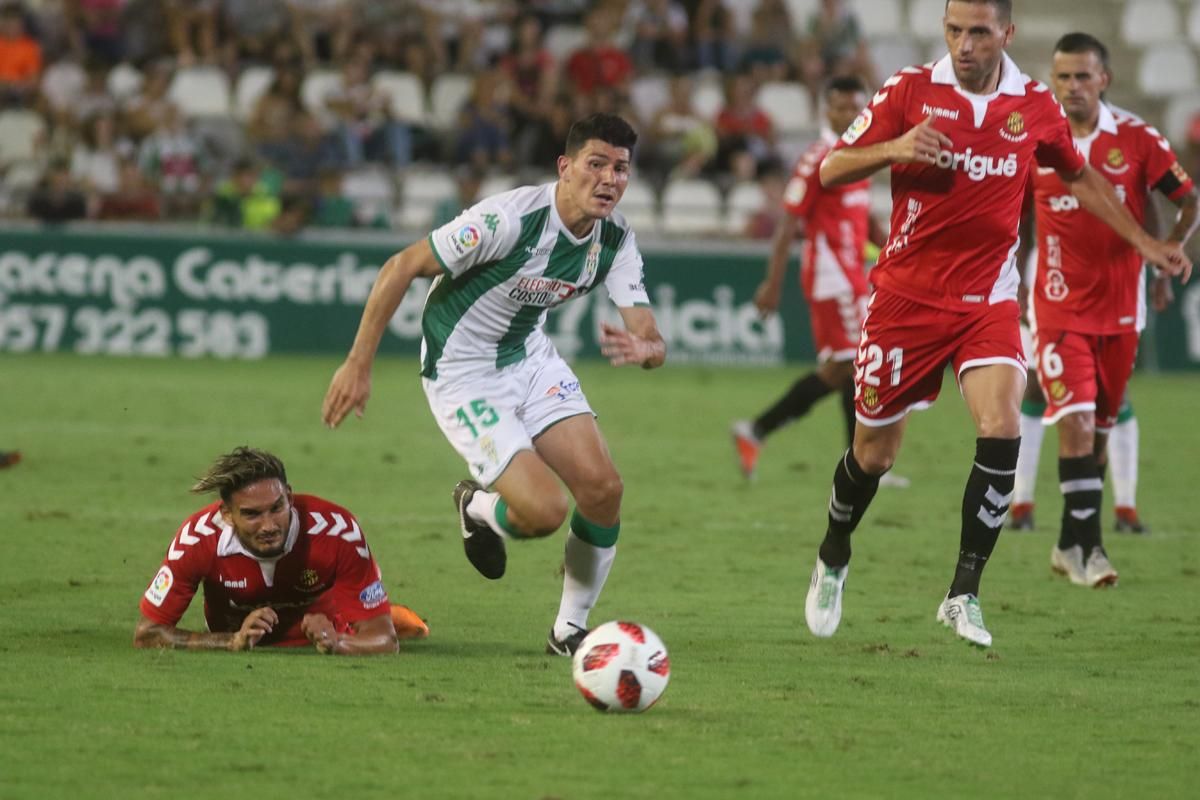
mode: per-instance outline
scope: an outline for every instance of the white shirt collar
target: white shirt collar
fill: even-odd
[[[1112,111],[1106,103],[1100,101],[1099,108],[1099,114],[1097,130],[1114,135],[1118,133],[1118,129],[1116,119]]]
[[[1025,96],[1025,78],[1019,68],[1007,53],[1003,53],[1002,58],[1000,79],[996,93],[1017,96]],[[974,94],[962,88],[954,72],[952,56],[948,53],[935,63],[932,70],[931,81],[936,84],[955,86],[961,91],[967,94]]]
[[[299,532],[299,516],[294,506],[291,511],[291,518],[283,552],[278,556],[270,558],[264,558],[254,554],[244,547],[241,541],[234,532],[232,526],[224,520],[219,511],[212,517],[212,522],[221,527],[221,534],[217,548],[217,556],[224,557],[240,554],[253,559],[261,564],[265,562],[272,563],[276,562],[292,550],[297,540]]]

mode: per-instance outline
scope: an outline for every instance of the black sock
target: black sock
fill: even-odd
[[[796,381],[782,398],[753,421],[753,434],[760,440],[764,439],[777,429],[807,413],[814,403],[832,391],[830,387],[824,383],[815,372]]]
[[[965,487],[962,508],[962,523],[959,557],[949,596],[968,594],[978,595],[981,574],[993,550],[1012,499],[1020,439],[978,438],[974,463]]]
[[[838,463],[833,478],[833,486],[828,508],[828,523],[827,532],[820,548],[819,555],[827,566],[840,567],[847,565],[851,556],[850,536],[857,526],[877,490],[880,476],[866,474],[855,459],[852,450],[848,449]]]
[[[852,448],[856,423],[855,389],[852,383],[842,388],[841,399],[842,409],[847,430],[847,446]]]
[[[1082,546],[1085,558],[1095,546],[1101,546],[1100,514],[1103,484],[1100,469],[1093,454],[1085,456],[1059,459],[1059,479],[1064,502],[1059,548],[1065,549],[1077,544]]]

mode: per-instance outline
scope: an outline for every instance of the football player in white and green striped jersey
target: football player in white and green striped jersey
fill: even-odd
[[[352,409],[361,417],[369,395],[371,367],[381,336],[415,277],[434,277],[423,311],[422,381],[431,409],[444,434],[466,462],[473,479],[460,481],[453,494],[469,560],[486,578],[500,578],[506,567],[506,541],[548,536],[566,520],[570,504],[560,480],[576,503],[566,541],[564,586],[559,611],[548,637],[547,652],[570,656],[587,630],[587,620],[612,566],[619,529],[622,483],[579,382],[543,330],[548,309],[603,285],[618,309],[625,327],[602,325],[600,349],[613,365],[636,364],[648,369],[664,364],[666,350],[648,301],[636,238],[616,208],[630,179],[636,134],[622,117],[598,113],[574,123],[557,163],[558,181],[490,196],[386,261],[370,294],[350,353],[331,381],[323,406],[324,423],[336,427]]]

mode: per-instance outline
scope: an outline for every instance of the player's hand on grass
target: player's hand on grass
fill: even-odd
[[[237,651],[250,650],[254,648],[264,636],[272,631],[279,621],[277,613],[271,607],[262,607],[250,612],[245,618],[239,631],[235,633],[230,642],[230,650]]]
[[[1148,239],[1139,249],[1146,261],[1158,267],[1169,276],[1179,276],[1184,284],[1189,280],[1192,269],[1192,263],[1185,253],[1181,243],[1173,241],[1163,241]]]
[[[629,364],[642,365],[654,357],[660,350],[662,343],[649,341],[633,334],[626,329],[602,322],[599,340],[602,354],[615,367]]]
[[[771,281],[763,281],[755,292],[753,301],[761,317],[765,319],[778,310],[781,298],[782,286]]]
[[[330,620],[324,614],[307,614],[303,617],[301,627],[302,631],[320,654],[329,654],[333,652],[337,643],[337,632]]]
[[[913,163],[936,164],[939,152],[952,147],[952,141],[944,134],[932,127],[935,119],[932,115],[893,141],[892,162],[897,163]]]
[[[359,418],[363,416],[371,388],[370,365],[364,366],[348,359],[336,371],[325,396],[322,409],[322,420],[327,427],[335,429],[352,409]]]

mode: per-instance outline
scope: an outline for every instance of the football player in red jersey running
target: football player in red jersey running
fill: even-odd
[[[190,516],[173,539],[163,562],[140,602],[141,618],[134,633],[134,647],[246,651],[260,645],[299,646],[310,644],[322,653],[346,655],[396,652],[399,639],[427,637],[427,625],[405,606],[390,605],[379,571],[356,519],[348,510],[312,495],[293,495],[282,462],[268,452],[242,447],[220,457],[192,489],[196,493],[218,492],[221,499]],[[208,632],[192,632],[176,627],[201,584],[204,588],[204,610]]]
[[[784,214],[773,236],[766,277],[755,292],[754,303],[764,317],[778,311],[790,248],[798,235],[805,238],[800,281],[809,305],[813,339],[818,352],[818,369],[796,381],[783,397],[753,420],[736,420],[731,432],[743,476],[753,478],[763,443],[774,431],[805,415],[818,400],[833,392],[840,392],[847,428],[847,440],[852,440],[855,427],[853,365],[869,292],[862,259],[867,239],[882,247],[887,235],[870,215],[869,179],[827,189],[821,186],[817,172],[820,163],[868,100],[866,86],[858,77],[846,76],[830,80],[824,91],[826,127],[821,130],[821,137],[798,158],[784,193]]]
[[[1145,292],[1141,254],[1084,209],[1054,172],[1038,169],[1032,180],[1039,264],[1032,293],[1037,379],[1047,404],[1042,422],[1057,425],[1059,437],[1059,480],[1065,503],[1059,540],[1051,553],[1051,568],[1076,584],[1097,587],[1115,585],[1119,578],[1102,545],[1100,511],[1108,434],[1115,424],[1134,364],[1139,336],[1145,320]],[[1197,190],[1163,136],[1140,119],[1105,103],[1102,97],[1110,82],[1107,49],[1100,41],[1085,33],[1070,33],[1055,45],[1051,74],[1054,92],[1065,109],[1074,140],[1094,169],[1115,186],[1116,193],[1139,223],[1143,220],[1151,188],[1163,194],[1182,209],[1166,241],[1183,245],[1195,230],[1198,220]]]
[[[853,445],[837,463],[828,510],[828,524],[806,600],[806,623],[816,636],[832,636],[840,623],[844,585],[851,555],[850,538],[899,450],[908,412],[929,406],[938,396],[945,367],[951,364],[977,433],[975,455],[963,495],[959,555],[951,585],[935,617],[972,645],[991,645],[978,600],[980,576],[994,547],[1011,500],[1019,443],[1019,408],[1026,372],[1018,326],[1016,249],[1020,212],[1030,171],[1036,164],[1056,170],[1081,204],[1134,245],[1146,259],[1173,274],[1190,275],[1191,265],[1177,242],[1158,242],[1144,232],[1116,195],[1111,184],[1090,167],[1074,145],[1064,112],[1046,86],[1026,77],[1004,51],[1014,35],[1011,0],[948,0],[942,25],[949,53],[931,66],[905,68],[887,81],[821,165],[820,180],[826,187],[860,180],[885,167],[891,168],[893,211],[890,239],[871,278],[876,288],[869,305],[856,362],[856,431]]]

